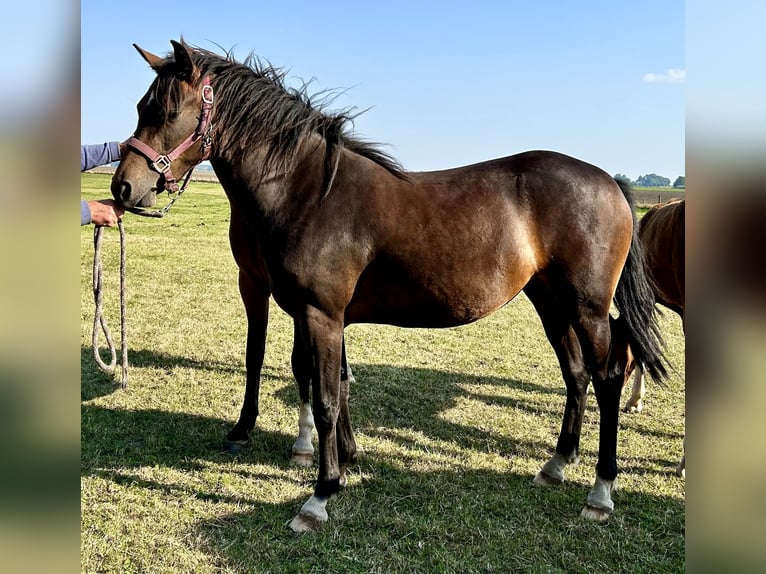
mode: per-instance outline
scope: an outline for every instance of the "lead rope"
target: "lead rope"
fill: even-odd
[[[115,345],[103,314],[102,295],[102,280],[101,243],[103,230],[103,226],[95,226],[94,233],[93,288],[95,304],[94,322],[92,336],[92,344],[94,356],[97,366],[106,374],[114,375],[117,360]],[[118,225],[120,236],[120,304],[121,326],[121,348],[122,370],[121,387],[126,389],[128,380],[128,359],[126,305],[126,244],[123,223],[120,218]],[[129,212],[146,217],[162,218],[182,195],[191,179],[193,166],[187,173],[179,190],[169,203],[159,210],[147,210],[139,208],[125,208]],[[99,330],[103,331],[107,346],[111,356],[110,364],[106,364],[101,357],[98,348]]]
[[[114,375],[117,360],[115,346],[103,313],[102,294],[103,276],[101,258],[101,243],[103,231],[103,226],[95,226],[94,233],[93,288],[95,303],[95,309],[92,339],[92,343],[95,360],[99,368],[104,372],[110,375]],[[126,246],[124,229],[122,220],[118,220],[118,226],[120,234],[120,303],[121,325],[121,349],[122,369],[121,388],[126,388],[128,380],[128,350],[126,312]],[[111,361],[108,365],[102,360],[98,348],[99,330],[103,331],[107,346],[111,355]]]

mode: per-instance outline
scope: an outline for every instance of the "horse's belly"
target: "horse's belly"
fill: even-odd
[[[435,328],[450,327],[467,324],[482,318],[497,310],[515,296],[522,286],[514,288],[506,282],[501,282],[489,278],[482,280],[475,278],[461,282],[452,281],[430,284],[389,276],[384,279],[373,277],[362,278],[346,311],[346,323],[381,323],[404,327]]]

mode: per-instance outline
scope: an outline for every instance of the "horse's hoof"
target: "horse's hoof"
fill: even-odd
[[[249,444],[249,440],[231,440],[227,439],[224,444],[224,451],[230,454],[235,455],[239,454],[243,448],[244,448]]]
[[[545,473],[541,469],[536,475],[533,480],[533,484],[540,486],[557,486],[563,484],[563,479],[553,477]]]
[[[313,495],[301,508],[298,514],[290,521],[289,526],[293,532],[298,533],[311,532],[318,531],[328,519],[328,515],[325,507],[327,503],[327,498],[319,498]]]
[[[319,531],[325,522],[315,516],[299,513],[290,521],[288,525],[291,530],[297,534]]]
[[[313,464],[313,453],[301,453],[293,452],[291,456],[290,463],[295,466],[302,467],[311,467]]]
[[[608,520],[612,513],[612,510],[604,508],[600,508],[586,504],[583,508],[581,512],[580,516],[585,519],[598,522],[604,522]]]
[[[627,413],[631,413],[638,414],[642,411],[643,405],[640,403],[636,404],[626,404],[623,409],[623,412]]]
[[[566,465],[571,461],[578,460],[576,454],[565,456],[558,453],[555,453],[542,467],[533,480],[533,483],[540,486],[554,486],[562,484],[566,478],[564,472]]]
[[[581,517],[590,520],[600,522],[606,521],[614,510],[614,503],[610,495],[617,490],[617,479],[608,480],[597,476],[593,486],[586,499],[586,503],[581,512]]]

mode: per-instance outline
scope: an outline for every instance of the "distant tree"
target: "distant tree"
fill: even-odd
[[[683,176],[678,176],[674,182],[672,187],[675,188],[685,188],[685,177]]]
[[[670,179],[662,176],[657,175],[652,173],[653,174],[641,175],[636,181],[636,185],[643,187],[670,187]]]
[[[623,174],[619,173],[618,173],[614,175],[614,179],[617,180],[621,180],[625,181],[630,184],[634,183],[629,177]]]

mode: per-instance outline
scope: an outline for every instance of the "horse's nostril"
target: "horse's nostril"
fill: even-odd
[[[119,192],[120,199],[123,201],[128,201],[131,196],[131,185],[128,181],[124,181],[120,183]]]

